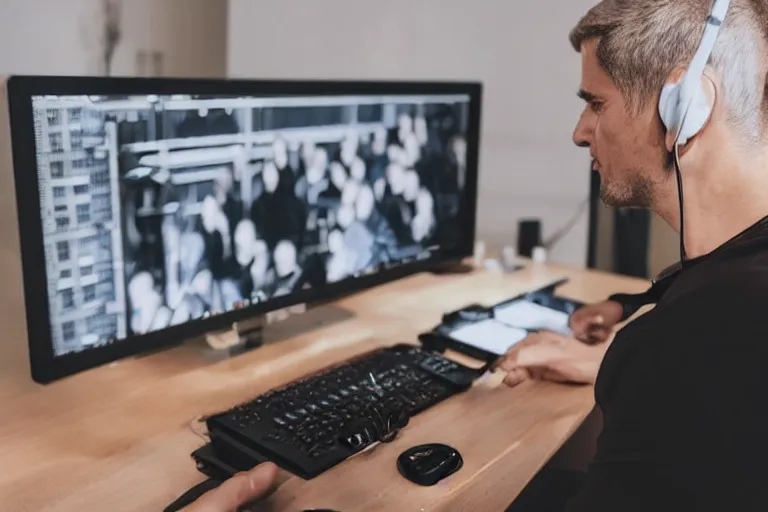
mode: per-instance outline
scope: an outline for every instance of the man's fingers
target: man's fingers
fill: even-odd
[[[525,368],[512,368],[505,376],[503,380],[504,384],[510,387],[513,387],[528,379],[530,376]]]
[[[544,374],[549,370],[551,362],[557,359],[561,352],[556,345],[545,343],[540,343],[527,346],[519,349],[513,354],[509,354],[501,363],[499,368],[507,373],[504,379],[504,383],[509,386],[515,386],[524,381],[532,378],[537,379],[544,378]]]
[[[599,314],[594,314],[592,315],[587,315],[580,317],[572,317],[573,321],[569,324],[572,330],[577,336],[583,336],[593,329],[605,326],[605,318]]]
[[[593,343],[601,340],[606,338],[611,332],[611,328],[603,326],[592,326],[580,332],[574,331],[573,330],[574,338],[582,342],[589,343]]]
[[[205,494],[187,508],[184,512],[237,512],[238,508],[260,497],[268,491],[274,482],[279,470],[277,466],[270,462],[265,462],[246,472],[240,473],[228,479],[215,489]]]
[[[554,382],[568,382],[569,380],[564,374],[557,370],[549,368],[542,368],[539,379],[542,380],[546,380]]]
[[[586,337],[586,341],[590,343],[596,343],[601,342],[608,338],[611,332],[611,329],[607,327],[597,327],[588,331]]]
[[[583,329],[586,324],[584,316],[576,312],[569,318],[568,327],[573,331],[583,330]]]
[[[509,353],[498,360],[491,370],[495,371],[499,370],[503,371],[508,372],[512,370],[516,367],[516,352],[512,353]]]
[[[536,341],[539,337],[535,334],[532,334],[517,343],[510,349],[509,349],[505,355],[500,357],[491,367],[491,371],[494,372],[498,370],[508,371],[516,366],[516,356],[519,351],[526,346]]]
[[[545,380],[545,369],[541,367],[536,367],[532,366],[525,368],[530,378],[534,380]]]
[[[548,367],[555,361],[562,357],[562,351],[558,346],[554,345],[542,344],[528,347],[524,350],[518,351],[516,358],[516,365],[520,367]]]
[[[588,344],[592,344],[600,342],[606,339],[611,334],[612,330],[611,326],[606,325],[602,315],[597,315],[596,317],[586,322],[581,323],[572,330],[574,337],[580,341]]]
[[[516,367],[535,366],[539,364],[538,359],[558,352],[562,336],[556,333],[546,332],[540,332],[535,334],[531,334],[508,351],[493,367],[493,372],[497,369],[508,372]],[[526,354],[522,360],[521,354]],[[543,353],[541,348],[545,348]]]

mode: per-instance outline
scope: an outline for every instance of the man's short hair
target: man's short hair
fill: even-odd
[[[656,103],[665,81],[671,71],[678,65],[688,66],[701,40],[706,18],[712,6],[712,0],[603,0],[584,16],[570,34],[570,42],[578,53],[584,41],[596,39],[598,62],[624,96],[630,111],[636,113],[651,102]],[[728,120],[747,143],[755,144],[762,141],[768,110],[766,84],[768,68],[768,8],[766,0],[732,0],[724,24],[721,28],[709,63],[718,73],[723,85],[724,104]]]

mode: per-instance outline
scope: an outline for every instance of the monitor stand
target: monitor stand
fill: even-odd
[[[464,274],[472,272],[476,270],[476,267],[470,263],[459,260],[454,261],[449,261],[438,265],[429,270],[431,273],[439,275],[450,274]]]
[[[238,322],[234,322],[231,329],[214,332],[209,333],[205,335],[205,340],[209,347],[215,351],[226,351],[232,355],[259,347],[263,344],[263,332],[268,322],[265,314]]]
[[[293,314],[298,314],[306,311],[306,304],[300,304],[294,306],[245,319],[232,324],[232,328],[224,330],[207,333],[204,337],[208,347],[216,353],[232,356],[260,347],[264,344],[264,331],[268,325],[284,320]]]

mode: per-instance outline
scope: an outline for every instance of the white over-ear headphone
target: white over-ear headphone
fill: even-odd
[[[685,143],[702,129],[711,115],[711,111],[701,86],[701,77],[711,54],[720,29],[724,21],[731,0],[714,0],[713,7],[707,20],[701,42],[682,80],[677,84],[666,84],[662,90],[659,105],[659,112],[662,120],[668,131],[676,134],[674,145],[681,145]]]

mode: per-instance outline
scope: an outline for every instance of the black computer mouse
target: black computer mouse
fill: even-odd
[[[444,444],[425,444],[413,447],[402,453],[397,460],[397,467],[400,474],[413,483],[424,486],[431,486],[459,470],[463,464],[463,459],[457,450]]]

